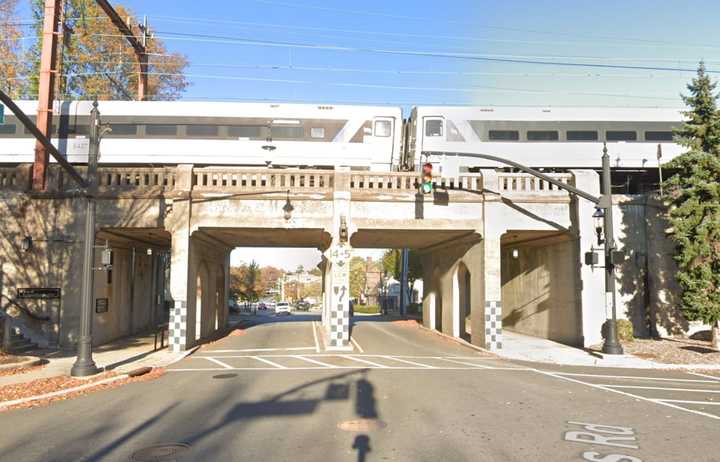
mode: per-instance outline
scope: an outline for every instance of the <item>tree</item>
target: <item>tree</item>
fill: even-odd
[[[401,281],[401,249],[389,249],[383,254],[382,261],[383,270],[386,274],[391,276],[398,281]],[[420,255],[416,252],[410,249],[409,253],[408,270],[408,283],[410,290],[413,286],[415,281],[422,278],[422,265]]]
[[[361,299],[365,296],[367,279],[366,274],[366,261],[362,258],[354,255],[349,262],[349,273],[350,295],[353,298]]]
[[[672,226],[672,237],[676,245],[676,254],[674,258],[678,266],[677,280],[682,290],[682,313],[690,320],[700,320],[712,326],[712,343],[714,348],[720,349],[720,115],[717,108],[717,96],[714,92],[716,86],[706,74],[704,65],[701,61],[696,76],[688,86],[689,96],[682,96],[689,109],[685,114],[688,120],[676,133],[678,142],[690,150],[665,165],[674,171],[666,183],[664,200],[669,208],[668,218]]]
[[[59,56],[62,77],[56,80],[58,98],[71,99],[96,97],[107,100],[127,100],[135,98],[139,75],[139,67],[132,48],[94,0],[66,0],[65,5],[63,35]],[[188,60],[179,53],[169,53],[161,39],[153,38],[148,41],[147,49],[149,57],[147,99],[158,100],[177,100],[189,84],[183,74]],[[27,95],[35,97],[38,87],[42,24],[44,5],[44,0],[32,0],[32,9],[38,41],[29,52],[28,61],[34,64],[30,67]],[[116,3],[115,9],[122,18],[135,18],[131,10]],[[141,35],[137,21],[131,20],[129,26],[137,37]]]
[[[23,72],[21,61],[20,36],[21,38],[20,25],[16,13],[18,0],[0,0],[0,58],[0,90],[6,93],[12,98],[17,98],[21,95],[23,87]]]
[[[249,264],[243,264],[238,267],[231,268],[230,273],[230,291],[233,296],[242,300],[252,302],[257,301],[261,294],[258,290],[258,282],[260,278],[260,270],[258,265],[254,260]]]

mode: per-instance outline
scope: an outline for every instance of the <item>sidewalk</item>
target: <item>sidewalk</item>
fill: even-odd
[[[124,373],[142,367],[163,367],[184,356],[188,352],[178,353],[173,353],[168,350],[166,342],[164,349],[154,350],[154,344],[155,338],[154,334],[144,334],[136,336],[126,337],[104,345],[93,348],[93,359],[99,368]],[[74,351],[57,350],[53,351],[42,352],[38,356],[48,361],[44,366],[28,372],[4,376],[0,376],[0,387],[7,385],[29,382],[38,379],[69,375],[70,370],[76,359]]]
[[[679,369],[720,370],[720,365],[702,364],[668,364],[647,360],[631,355],[607,355],[565,345],[551,340],[529,336],[505,330],[504,329],[502,347],[494,353],[503,358],[523,361],[548,363],[571,366],[590,366],[647,369]]]

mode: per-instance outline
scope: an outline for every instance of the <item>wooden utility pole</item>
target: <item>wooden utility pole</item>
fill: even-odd
[[[38,95],[38,105],[36,125],[44,137],[51,138],[53,102],[54,98],[55,81],[57,72],[57,49],[61,9],[61,0],[45,0],[42,43]],[[47,168],[49,159],[49,155],[45,147],[40,141],[36,141],[35,154],[35,159],[33,170],[32,186],[34,191],[44,191],[46,187]]]
[[[130,28],[107,0],[96,0],[96,2],[108,16],[111,21],[134,49],[139,64],[138,93],[138,100],[142,101],[146,99],[147,85],[148,59],[146,45],[149,37],[146,17],[142,26],[141,24],[143,35],[139,40],[134,34]]]

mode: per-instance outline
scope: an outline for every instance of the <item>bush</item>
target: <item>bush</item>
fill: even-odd
[[[634,331],[632,322],[628,320],[624,319],[617,319],[617,325],[618,337],[621,342],[632,342],[634,339]],[[607,339],[608,335],[608,326],[610,319],[603,324],[601,332],[603,338]]]
[[[376,305],[354,305],[353,308],[353,313],[374,314],[379,314],[380,312],[380,307]]]

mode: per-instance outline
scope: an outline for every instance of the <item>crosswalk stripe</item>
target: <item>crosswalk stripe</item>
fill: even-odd
[[[388,366],[387,366],[363,359],[357,357],[352,355],[345,355],[343,356],[339,356],[341,357],[348,358],[354,361],[356,361],[373,366],[373,367],[382,368],[388,368]]]
[[[318,365],[323,366],[327,368],[337,368],[337,366],[336,366],[318,361],[301,355],[296,355],[291,357],[296,358]]]
[[[283,365],[274,362],[266,359],[259,356],[252,357],[259,361],[277,368],[282,369],[287,369],[287,367]]]
[[[233,367],[223,362],[211,357],[207,357],[203,356],[202,358],[203,358],[221,366],[226,369],[233,369]]]
[[[380,356],[385,359],[386,359],[400,362],[425,368],[432,369],[436,367],[412,361],[393,356]]]

